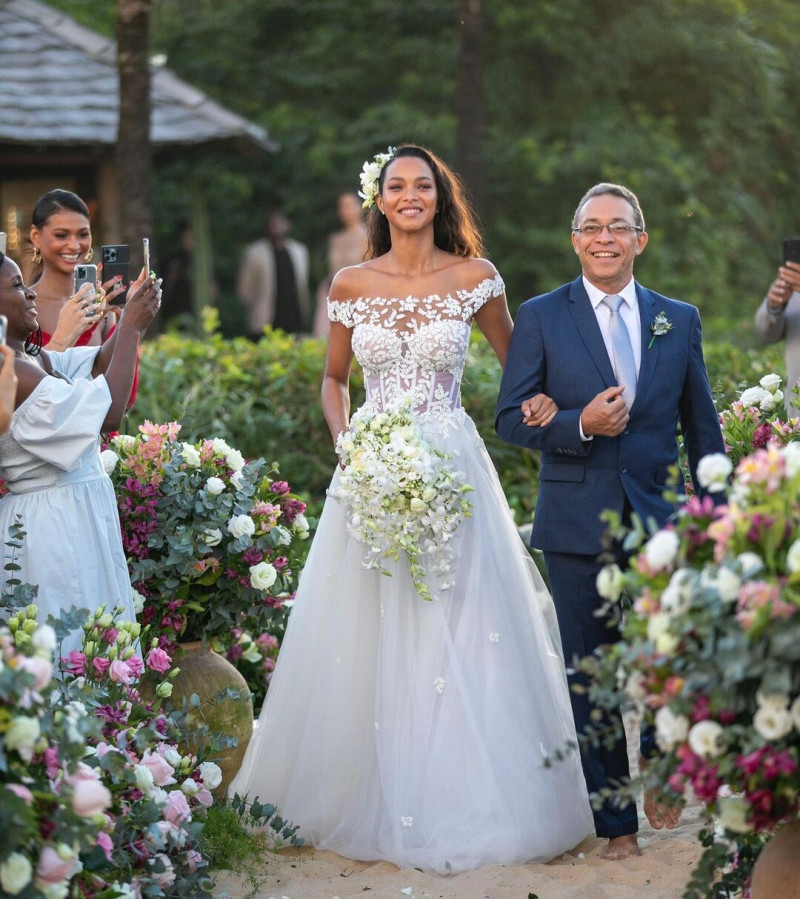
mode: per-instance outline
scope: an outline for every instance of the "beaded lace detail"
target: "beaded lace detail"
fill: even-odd
[[[329,318],[353,330],[352,345],[355,356],[363,370],[367,401],[378,411],[410,396],[414,410],[422,417],[444,423],[460,410],[460,387],[468,346],[472,318],[486,302],[504,291],[503,281],[498,274],[482,281],[470,290],[460,290],[442,297],[436,294],[423,298],[408,297],[404,298],[363,297],[344,301],[328,301]]]

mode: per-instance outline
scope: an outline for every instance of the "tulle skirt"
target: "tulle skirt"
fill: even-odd
[[[553,754],[576,740],[552,600],[516,529],[492,464],[470,418],[457,409],[447,427],[431,425],[428,437],[446,450],[474,488],[472,517],[460,524],[455,583],[438,601],[426,602],[414,590],[406,559],[387,563],[391,576],[363,567],[364,546],[348,534],[344,511],[336,499],[327,500],[305,567],[259,725],[230,791],[276,804],[311,845],[357,860],[388,860],[399,866],[444,873],[484,866],[546,861],[575,846],[594,829],[577,750],[564,761],[553,761]]]

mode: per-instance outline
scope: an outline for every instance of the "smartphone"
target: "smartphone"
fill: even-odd
[[[123,306],[126,301],[127,288],[130,284],[129,245],[104,245],[101,249],[101,257],[103,266],[102,273],[103,282],[107,282],[111,278],[121,275],[121,280],[126,290],[109,301],[109,305]]]
[[[0,232],[0,252],[4,254],[6,253],[7,245],[7,236],[5,232]]]
[[[145,270],[145,277],[148,277],[151,269],[150,266],[150,252],[149,239],[145,237],[143,240],[143,263]]]
[[[96,292],[97,286],[97,266],[93,264],[80,264],[75,267],[74,274],[74,286],[73,295],[78,292],[82,285],[86,283],[92,283]]]
[[[7,321],[7,316],[0,314],[0,345],[6,345]]]
[[[783,263],[790,262],[800,263],[800,238],[783,239]]]

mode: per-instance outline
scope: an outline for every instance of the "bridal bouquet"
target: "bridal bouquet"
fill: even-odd
[[[691,498],[671,525],[650,537],[625,573],[613,565],[601,571],[597,588],[612,604],[624,592],[633,599],[633,613],[624,616],[622,641],[587,667],[595,666],[597,698],[633,701],[654,724],[661,753],[649,765],[644,782],[680,803],[689,790],[703,803],[718,829],[701,834],[707,847],[686,896],[709,896],[715,871],[725,870],[722,886],[742,888],[761,843],[782,823],[800,814],[800,480],[800,442],[785,445],[771,444],[742,459],[735,468],[727,505],[715,507],[710,498]],[[717,453],[702,460],[697,471],[701,485],[712,492],[727,485],[732,463]],[[624,683],[623,697],[615,688]]]
[[[437,599],[428,582],[433,581],[436,592],[453,587],[449,578],[455,555],[451,542],[462,520],[471,514],[471,503],[464,495],[474,488],[465,483],[465,476],[448,464],[449,456],[431,446],[426,440],[407,400],[399,406],[376,413],[364,406],[353,415],[349,431],[340,435],[336,449],[344,468],[336,486],[330,487],[329,494],[344,504],[348,512],[348,532],[367,547],[365,565],[389,573],[383,566],[382,559],[398,560],[402,554],[408,559],[413,583],[420,596],[426,600]]]

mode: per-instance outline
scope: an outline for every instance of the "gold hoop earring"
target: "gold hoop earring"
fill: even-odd
[[[90,247],[85,257],[85,262],[88,263],[93,259],[93,249],[94,248]]]
[[[33,264],[38,265],[42,264],[42,257],[41,252],[38,246],[33,249],[32,260]]]

